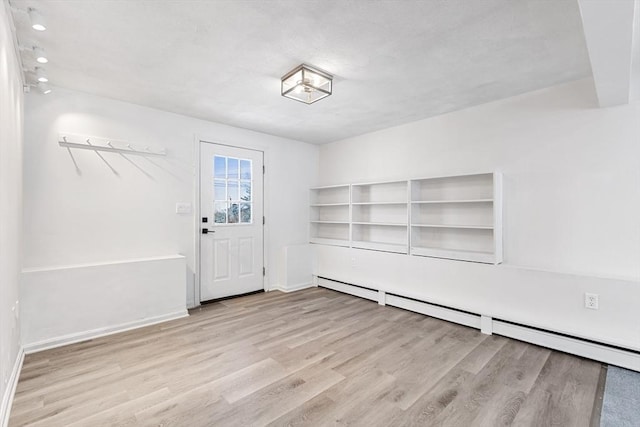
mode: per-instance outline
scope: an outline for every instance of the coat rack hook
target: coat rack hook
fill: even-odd
[[[136,146],[124,140],[112,140],[105,138],[95,137],[91,137],[84,135],[58,133],[58,142],[61,146],[69,148],[88,149],[90,150],[115,152],[151,156],[162,156],[166,155],[166,149],[159,149],[155,150],[146,145],[140,144],[137,149]]]

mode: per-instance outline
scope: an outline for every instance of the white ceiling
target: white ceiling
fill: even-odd
[[[12,0],[11,4],[18,8],[36,7],[47,19],[48,31],[39,34],[30,28],[25,14],[13,12],[20,44],[39,43],[51,59],[46,68],[52,84],[199,118],[313,143],[325,143],[589,76],[591,72],[577,0],[403,0],[385,1],[361,0],[230,0],[226,1],[60,0],[54,1]],[[335,75],[333,95],[311,106],[280,97],[280,76],[304,61]],[[23,56],[26,67],[35,64],[27,52]]]

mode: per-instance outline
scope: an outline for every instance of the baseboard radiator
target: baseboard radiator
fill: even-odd
[[[544,347],[572,354],[640,372],[640,352],[584,339],[556,332],[533,327],[437,304],[405,296],[363,286],[351,284],[319,276],[316,278],[318,286],[378,302],[378,304],[392,306],[474,328],[479,329],[482,333],[499,335],[538,345]]]

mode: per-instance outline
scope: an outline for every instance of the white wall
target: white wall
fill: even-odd
[[[308,144],[68,90],[57,89],[49,95],[31,94],[26,97],[25,136],[24,266],[29,269],[162,256],[179,253],[187,257],[188,274],[187,297],[193,304],[193,285],[195,228],[195,137],[210,141],[265,150],[266,177],[265,182],[268,249],[265,254],[269,285],[276,287],[279,282],[276,266],[285,246],[307,242],[308,220],[307,203],[309,186],[317,179],[318,147]],[[167,158],[125,157],[115,153],[98,153],[86,150],[68,150],[58,146],[58,131],[131,141],[135,144],[168,150]],[[175,202],[191,202],[194,208],[193,215],[176,215]]]
[[[420,258],[408,261],[367,251],[320,248],[318,273],[357,284],[372,282],[399,292],[515,321],[640,349],[640,328],[637,317],[640,297],[640,104],[604,109],[597,109],[592,80],[584,80],[325,145],[320,150],[320,185],[412,178],[500,170],[504,178],[504,265],[492,266]],[[590,311],[583,308],[583,292],[595,291],[600,294],[600,311]],[[355,267],[339,260],[355,258]],[[593,282],[596,277],[615,280]],[[539,271],[553,272],[547,276]]]
[[[22,302],[22,338],[26,353],[71,343],[110,333],[186,316],[185,302],[185,258],[179,255],[159,258],[141,259],[107,263],[69,266],[49,269],[24,269],[21,286]]]
[[[20,350],[20,332],[18,323],[19,307],[19,282],[21,263],[21,252],[20,235],[22,216],[22,189],[23,101],[21,67],[15,52],[8,13],[3,2],[0,6],[0,395],[2,399],[2,406],[0,410],[0,424],[6,415],[7,407],[11,393],[11,383]]]

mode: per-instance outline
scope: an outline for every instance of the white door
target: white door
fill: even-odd
[[[263,152],[204,142],[200,142],[201,165],[200,172],[200,301],[204,301],[263,290]]]

